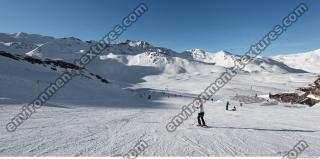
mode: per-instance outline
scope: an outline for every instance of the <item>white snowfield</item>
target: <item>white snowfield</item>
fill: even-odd
[[[15,132],[9,132],[5,129],[7,124],[16,114],[20,113],[22,106],[28,103],[58,77],[61,73],[44,67],[14,60],[0,56],[0,156],[115,156],[119,157],[129,152],[141,140],[147,141],[148,147],[138,156],[274,156],[281,157],[291,150],[302,139],[310,145],[299,156],[320,157],[320,104],[310,107],[302,105],[280,104],[266,104],[266,102],[246,104],[240,107],[238,102],[231,99],[235,95],[267,97],[269,92],[274,93],[294,91],[296,87],[306,86],[316,79],[317,73],[307,73],[300,67],[291,68],[284,63],[265,57],[260,58],[248,66],[247,70],[236,76],[209,101],[204,104],[205,118],[208,128],[197,127],[197,114],[194,114],[180,125],[175,132],[168,132],[165,125],[176,115],[181,112],[182,106],[189,104],[200,93],[215,80],[230,62],[221,59],[230,60],[238,56],[223,51],[201,61],[202,57],[211,56],[211,52],[201,56],[202,51],[194,49],[192,54],[184,53],[180,54],[168,49],[155,47],[145,42],[137,41],[128,41],[114,46],[88,66],[88,70],[110,80],[111,84],[104,84],[98,81],[82,77],[76,77],[62,89],[29,119],[24,122]],[[76,57],[84,53],[90,44],[73,38],[65,40],[67,44],[61,44],[66,52],[59,52],[61,39],[23,33],[5,34],[0,36],[0,50],[44,58],[48,57],[72,61],[71,56]],[[9,43],[24,42],[27,48],[10,48]],[[238,111],[225,111],[225,105],[228,100],[231,104],[230,108],[236,106]],[[37,52],[34,46],[47,46]],[[147,100],[150,94],[152,99]]]
[[[319,64],[320,58],[320,49],[312,51],[305,53],[299,53],[287,55],[282,55],[274,56],[273,59],[280,61],[293,68],[297,68],[305,70],[309,72],[320,73],[320,62]]]

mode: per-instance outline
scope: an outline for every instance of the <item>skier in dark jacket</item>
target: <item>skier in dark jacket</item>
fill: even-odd
[[[229,101],[227,101],[226,105],[226,109],[227,111],[230,104]]]

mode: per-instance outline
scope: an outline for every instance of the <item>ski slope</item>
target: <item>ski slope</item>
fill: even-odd
[[[239,75],[214,97],[216,101],[208,101],[205,105],[205,119],[209,128],[200,128],[195,126],[196,120],[196,115],[187,120],[173,133],[167,132],[165,126],[172,117],[181,111],[182,106],[189,103],[202,89],[210,83],[210,79],[214,79],[217,75],[201,75],[173,77],[169,75],[165,77],[152,76],[145,78],[146,82],[133,86],[129,89],[137,94],[137,99],[122,97],[122,107],[116,106],[108,99],[108,95],[94,98],[97,104],[90,99],[79,96],[69,100],[53,99],[47,105],[43,107],[13,133],[9,133],[4,128],[7,121],[17,113],[24,103],[16,101],[19,98],[0,98],[0,119],[1,123],[0,136],[0,156],[120,156],[126,153],[141,139],[145,140],[149,146],[140,156],[245,156],[282,156],[288,151],[300,140],[305,140],[311,146],[301,155],[310,156],[318,156],[320,152],[318,148],[320,144],[320,128],[317,123],[320,118],[320,106],[311,108],[300,105],[295,106],[283,104],[278,105],[264,106],[260,103],[246,104],[234,112],[225,110],[225,101],[236,94],[253,95],[257,93],[262,96],[268,92],[286,91],[295,86],[305,85],[313,75],[281,75],[263,74],[249,75]],[[147,100],[145,94],[152,94],[152,100]],[[73,104],[73,99],[79,103],[89,103],[87,104]],[[231,105],[238,105],[237,101],[231,101]],[[168,88],[166,94],[160,93],[165,90],[164,86]]]

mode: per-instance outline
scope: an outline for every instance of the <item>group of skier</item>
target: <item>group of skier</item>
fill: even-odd
[[[229,101],[227,101],[226,106],[226,110],[229,110],[229,105],[230,105]],[[237,110],[235,105],[231,110],[234,111],[236,111]],[[242,106],[242,103],[240,103],[240,106]]]
[[[204,116],[205,112],[204,111],[203,104],[199,104],[201,105],[198,107],[197,106],[198,112],[198,117],[197,115],[198,125],[196,126],[206,127],[207,127],[207,126],[204,120]],[[226,110],[229,110],[230,103],[231,102],[227,101],[226,106]],[[235,106],[230,110],[235,111],[236,111],[236,106]],[[240,106],[242,106],[242,103],[240,103]]]

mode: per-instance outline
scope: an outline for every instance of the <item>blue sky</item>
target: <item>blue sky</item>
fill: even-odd
[[[289,0],[270,0],[266,1],[248,0],[147,0],[140,1],[134,0],[0,0],[0,17],[1,21],[0,32],[10,33],[21,32],[33,33],[58,37],[66,37],[73,36],[85,40],[98,40],[118,23],[142,1],[149,6],[149,11],[144,15],[131,27],[126,32],[120,36],[120,40],[129,39],[143,40],[152,43],[153,45],[166,47],[177,51],[181,51],[194,48],[199,48],[209,51],[215,52],[221,50],[225,50],[239,54],[245,53],[249,48],[249,46],[255,43],[275,25],[281,22],[282,18],[292,11],[300,2],[306,3],[310,10],[304,15],[276,41],[262,54],[265,55],[270,55],[309,51],[320,48],[320,20],[320,0],[307,0],[303,1]]]

